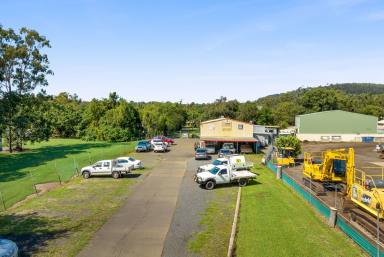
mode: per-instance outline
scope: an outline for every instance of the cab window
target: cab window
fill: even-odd
[[[223,171],[222,169],[220,173],[223,175],[227,174],[227,169],[223,169]]]
[[[128,163],[128,161],[123,159],[122,159],[118,160],[119,165],[121,163]]]
[[[103,167],[109,167],[110,165],[110,163],[108,162],[104,162],[103,165]]]
[[[101,167],[102,165],[102,163],[100,162],[98,162],[93,166],[97,167]]]

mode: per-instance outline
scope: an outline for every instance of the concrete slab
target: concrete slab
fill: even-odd
[[[186,169],[186,163],[187,159],[193,157],[193,141],[189,140],[178,140],[178,145],[173,146],[170,152],[164,154],[164,157],[140,185],[135,188],[135,192],[128,198],[124,206],[115,214],[110,219],[94,236],[86,247],[79,253],[78,257],[152,257],[161,256],[165,238],[170,226],[174,213],[182,179]]]

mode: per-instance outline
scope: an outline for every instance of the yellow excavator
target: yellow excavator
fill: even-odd
[[[277,148],[277,157],[276,155],[277,165],[280,166],[284,166],[284,167],[288,166],[293,166],[295,165],[294,152],[294,148],[290,147],[281,147]]]
[[[350,200],[354,203],[361,209],[380,219],[384,219],[384,167],[364,167],[365,170],[355,169],[354,171],[347,175],[347,195]],[[358,210],[351,211],[351,218],[356,220],[356,215],[360,215]],[[368,171],[372,175],[368,175],[366,171]]]
[[[341,191],[344,185],[347,181],[346,177],[348,172],[353,172],[355,164],[354,159],[354,149],[349,147],[348,151],[345,149],[338,149],[328,150],[318,153],[310,153],[308,152],[304,153],[303,179],[304,185],[309,187],[319,195],[324,194],[326,189]]]

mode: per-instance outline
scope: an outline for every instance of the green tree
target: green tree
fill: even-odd
[[[339,91],[334,89],[330,89],[323,87],[319,87],[317,88],[311,89],[305,92],[300,98],[300,102],[303,107],[307,109],[308,112],[317,112],[331,110],[342,109],[344,100],[343,94]]]
[[[278,148],[286,147],[290,147],[294,149],[293,151],[293,155],[294,157],[298,156],[301,152],[301,145],[299,139],[298,139],[294,136],[281,136],[276,139],[275,144]]]
[[[23,28],[16,32],[12,29],[5,29],[0,25],[0,90],[3,114],[2,127],[5,128],[7,140],[9,145],[10,153],[13,149],[13,140],[19,141],[31,121],[24,112],[32,107],[27,105],[35,102],[27,100],[38,87],[43,87],[49,85],[45,77],[53,72],[49,69],[49,63],[47,55],[42,52],[45,48],[50,48],[50,43],[45,37],[40,35],[37,31]]]

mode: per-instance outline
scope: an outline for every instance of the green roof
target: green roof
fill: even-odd
[[[338,110],[334,110],[330,111],[319,112],[301,115],[296,116],[295,124],[298,129],[298,133],[303,134],[377,134],[377,124],[378,118],[374,116]]]

